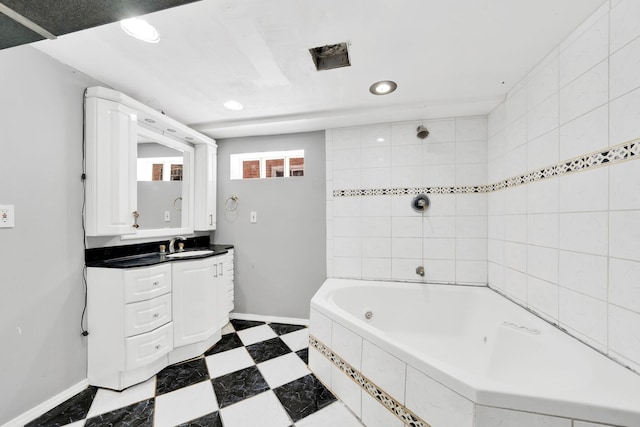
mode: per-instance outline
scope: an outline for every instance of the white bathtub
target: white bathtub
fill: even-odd
[[[486,287],[328,279],[311,300],[311,330],[310,367],[368,426],[381,425],[389,426],[397,420],[386,411],[371,405],[377,399],[397,413],[405,409],[419,418],[414,425],[424,422],[432,427],[539,426],[591,426],[574,420],[625,426],[640,426],[640,376],[595,351]],[[400,409],[393,407],[381,393],[390,397]],[[373,313],[370,321],[365,318],[366,312]]]

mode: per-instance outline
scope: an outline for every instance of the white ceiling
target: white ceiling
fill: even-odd
[[[506,92],[567,35],[602,4],[603,0],[205,0],[148,15],[144,18],[161,32],[159,44],[147,44],[127,36],[115,23],[32,44],[38,49],[128,95],[150,105],[214,138],[297,132],[371,123],[465,115],[486,114],[502,100]],[[316,72],[308,48],[344,41],[350,44],[351,67]],[[367,91],[371,83],[390,78],[398,83],[397,92],[386,96],[374,96]],[[221,105],[230,98],[240,101],[245,107],[243,111],[228,111]]]

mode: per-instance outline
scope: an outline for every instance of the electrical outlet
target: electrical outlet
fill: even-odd
[[[13,228],[15,223],[14,212],[14,205],[0,205],[0,228]]]
[[[171,215],[170,211],[165,211],[164,214],[164,221],[166,222],[170,222],[171,220]]]
[[[257,213],[256,211],[252,211],[251,213],[250,211],[250,223],[257,223]]]

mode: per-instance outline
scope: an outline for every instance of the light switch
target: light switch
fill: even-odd
[[[14,212],[14,205],[0,205],[0,228],[13,228],[15,223]]]
[[[171,220],[171,216],[170,211],[165,211],[164,214],[164,221],[166,222],[170,222]]]
[[[256,211],[252,211],[251,213],[250,211],[250,223],[257,223],[257,213]]]

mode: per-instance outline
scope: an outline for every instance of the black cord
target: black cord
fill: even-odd
[[[83,243],[85,260],[83,264],[83,271],[82,275],[84,294],[84,304],[80,321],[81,335],[86,337],[89,333],[84,326],[84,321],[86,313],[88,296],[87,279],[86,253],[87,247],[86,226],[85,222],[86,210],[86,99],[87,89],[84,90],[83,96],[82,139],[82,173],[81,177],[82,185],[82,217]]]

